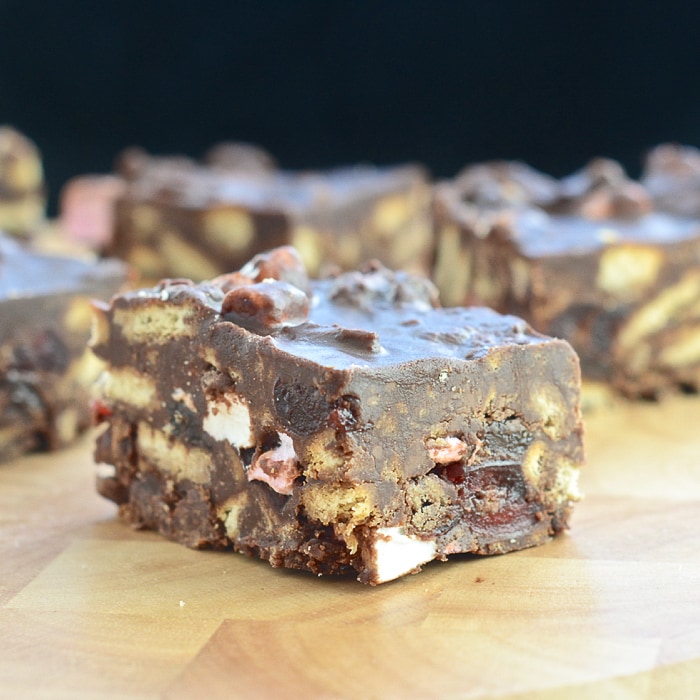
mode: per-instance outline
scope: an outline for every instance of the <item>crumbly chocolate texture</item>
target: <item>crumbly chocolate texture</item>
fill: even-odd
[[[616,162],[598,158],[581,171],[559,182],[555,194],[541,204],[500,208],[496,217],[491,211],[473,205],[468,192],[466,202],[457,181],[438,185],[434,205],[437,253],[435,277],[444,304],[480,303],[524,318],[540,332],[569,340],[580,356],[585,388],[613,395],[654,398],[677,387],[696,391],[700,385],[700,330],[696,310],[700,305],[700,222],[658,211],[648,191],[638,182],[630,179]]]
[[[42,161],[39,150],[29,138],[10,126],[0,126],[0,231],[19,237],[28,237],[45,218],[46,194]]]
[[[293,244],[301,253],[307,268],[314,276],[332,268],[351,269],[364,260],[376,257],[388,265],[427,272],[432,256],[432,239],[429,208],[431,192],[425,171],[414,165],[380,168],[361,165],[322,172],[288,172],[275,170],[272,163],[245,150],[241,144],[222,144],[207,155],[208,160],[202,164],[185,158],[157,158],[134,150],[121,159],[121,170],[127,182],[125,194],[118,199],[111,253],[130,262],[148,281],[166,277],[185,277],[200,281],[238,268],[255,254],[280,245]]]
[[[126,269],[123,263],[115,261],[94,262],[32,253],[7,237],[0,235],[0,462],[27,452],[56,449],[72,441],[90,422],[89,392],[101,369],[101,364],[87,348],[92,316],[91,303],[94,298],[106,300],[122,286],[126,279]]]
[[[99,477],[98,491],[118,504],[124,522],[151,529],[189,546],[231,549],[268,560],[272,565],[326,574],[350,574],[373,585],[416,571],[427,562],[460,553],[496,554],[540,544],[567,527],[583,458],[578,359],[568,343],[536,334],[521,320],[481,308],[437,308],[437,291],[426,278],[391,272],[377,262],[323,281],[302,280],[294,249],[282,248],[262,255],[239,271],[202,284],[167,279],[154,288],[117,296],[97,314],[93,350],[107,362],[98,414],[107,425],[97,440],[96,461],[114,467],[114,474]]]

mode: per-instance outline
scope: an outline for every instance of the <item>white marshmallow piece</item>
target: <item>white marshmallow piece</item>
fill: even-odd
[[[402,527],[377,528],[374,546],[376,582],[381,583],[395,579],[434,559],[437,551],[435,542],[430,540],[423,540],[413,536],[407,535]]]
[[[244,398],[236,394],[228,394],[222,400],[209,402],[207,409],[207,414],[203,422],[203,429],[216,440],[225,440],[231,443],[236,449],[246,449],[254,446],[254,440],[249,409]]]

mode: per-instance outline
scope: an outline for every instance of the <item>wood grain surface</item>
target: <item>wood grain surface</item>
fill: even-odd
[[[0,698],[434,698],[700,698],[700,397],[677,397],[660,404],[640,403],[601,410],[587,418],[588,464],[581,478],[585,499],[576,507],[571,532],[542,547],[492,558],[459,557],[426,566],[422,573],[371,589],[359,583],[278,570],[240,555],[192,551],[147,532],[135,532],[115,520],[115,507],[95,494],[90,435],[78,445],[59,454],[31,456],[0,467]]]

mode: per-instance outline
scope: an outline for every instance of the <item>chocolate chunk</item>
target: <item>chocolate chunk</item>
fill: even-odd
[[[226,320],[238,323],[242,326],[260,332],[270,332],[281,327],[298,325],[307,319],[309,311],[309,299],[303,291],[289,283],[269,280],[257,284],[245,285],[233,288],[223,297],[221,313]]]

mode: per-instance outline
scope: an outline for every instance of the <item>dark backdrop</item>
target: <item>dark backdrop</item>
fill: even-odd
[[[615,157],[636,175],[644,150],[665,139],[700,145],[700,7],[695,2],[520,0],[334,2],[330,0],[236,2],[215,0],[183,3],[172,0],[0,0],[0,122],[15,124],[41,147],[53,198],[65,179],[79,173],[109,170],[118,151],[135,143],[153,151],[199,155],[216,140],[235,139],[256,142],[269,149],[283,166],[295,169],[361,161],[384,163],[416,159],[426,164],[436,177],[449,176],[467,162],[491,158],[518,158],[558,176],[574,170],[595,154]]]

